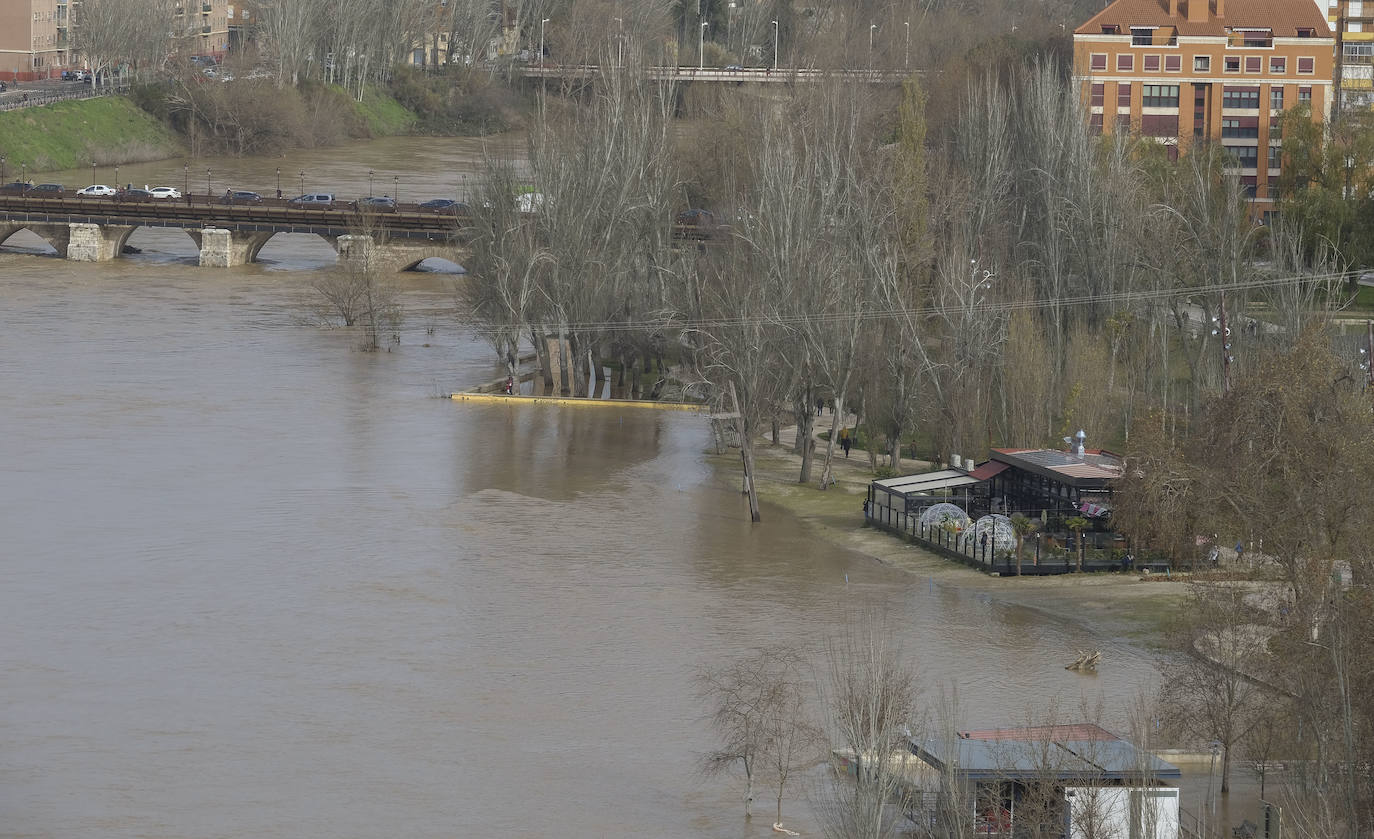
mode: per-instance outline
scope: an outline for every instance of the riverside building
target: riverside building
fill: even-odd
[[[1243,187],[1255,201],[1256,218],[1273,207],[1281,166],[1279,114],[1301,103],[1309,103],[1313,120],[1327,120],[1333,101],[1334,38],[1323,10],[1311,0],[1116,0],[1074,31],[1074,72],[1089,108],[1090,126],[1103,133],[1131,132],[1159,140],[1173,157],[1196,141],[1221,142],[1235,159]]]
[[[29,81],[56,76],[71,64],[69,46],[71,15],[68,0],[0,0],[0,81]]]
[[[1342,109],[1369,109],[1374,106],[1374,0],[1316,0],[1319,8],[1326,12],[1328,21],[1335,35],[1336,53],[1341,57],[1335,68],[1335,106]]]

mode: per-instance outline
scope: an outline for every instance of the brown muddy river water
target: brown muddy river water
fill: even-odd
[[[956,684],[968,725],[1014,724],[1054,702],[1071,712],[1085,695],[1115,723],[1130,700],[1157,678],[1151,654],[1068,622],[904,574],[817,540],[776,509],[751,527],[738,494],[713,478],[702,460],[710,435],[703,418],[675,413],[464,405],[435,396],[500,376],[489,348],[454,323],[449,275],[407,274],[403,341],[389,352],[359,353],[356,336],[311,325],[309,278],[333,256],[321,241],[285,236],[268,246],[262,265],[200,270],[184,233],[143,229],[132,240],[144,253],[95,266],[17,252],[38,241],[17,236],[0,256],[0,638],[0,836],[147,837],[770,836],[766,816],[744,828],[735,785],[696,776],[696,757],[711,744],[689,681],[695,668],[774,641],[821,643],[868,603],[884,608],[920,667],[928,698]],[[457,191],[456,173],[474,164],[471,141],[389,140],[292,158],[282,172],[306,166],[356,191],[367,173],[430,166],[435,184]],[[1064,671],[1065,650],[1103,648],[1106,663],[1097,678]],[[121,168],[121,180],[179,182],[179,162]],[[271,187],[246,176],[278,161],[214,161],[211,168],[240,171],[235,188]],[[811,835],[816,826],[799,784],[789,825]]]

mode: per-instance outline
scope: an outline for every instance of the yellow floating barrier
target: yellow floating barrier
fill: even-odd
[[[645,400],[596,399],[532,395],[510,395],[501,393],[458,392],[449,394],[451,400],[489,404],[506,403],[528,403],[567,406],[587,406],[640,408],[662,410],[704,412],[710,407],[704,404]]]

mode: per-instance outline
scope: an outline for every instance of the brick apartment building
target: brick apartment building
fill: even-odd
[[[1338,90],[1336,101],[1339,108],[1374,108],[1374,0],[1316,0],[1318,7],[1325,12],[1336,39],[1336,53],[1342,57],[1337,67],[1336,82]]]
[[[195,55],[211,55],[221,59],[229,49],[230,29],[230,7],[227,0],[177,0],[173,9],[173,32],[182,37],[181,45],[184,52]]]
[[[70,66],[69,33],[71,14],[68,0],[0,0],[0,80],[15,81],[28,81],[55,76]]]
[[[1334,40],[1325,12],[1312,0],[1117,0],[1074,31],[1074,71],[1089,107],[1092,126],[1106,133],[1131,131],[1160,140],[1175,154],[1197,139],[1222,143],[1238,162],[1242,181],[1261,213],[1276,193],[1281,161],[1279,114],[1301,102],[1310,102],[1313,119],[1326,120],[1332,105]]]

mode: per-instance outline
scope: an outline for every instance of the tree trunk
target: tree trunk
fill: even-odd
[[[752,431],[737,395],[735,384],[731,380],[730,389],[735,411],[739,416],[740,442],[743,467],[751,521],[757,523],[761,521],[756,484],[754,477],[754,466],[752,444]]]
[[[822,490],[827,489],[832,481],[832,461],[839,431],[843,424],[844,396],[847,384],[847,376],[839,392],[835,397],[832,406],[832,424],[825,455],[820,486]]]
[[[797,430],[797,444],[800,448],[802,458],[799,483],[810,483],[813,468],[815,448],[813,440],[814,428],[814,420],[809,409],[802,412]]]
[[[771,431],[772,441],[774,445],[778,445],[780,436],[780,423],[775,416],[771,421]]]

